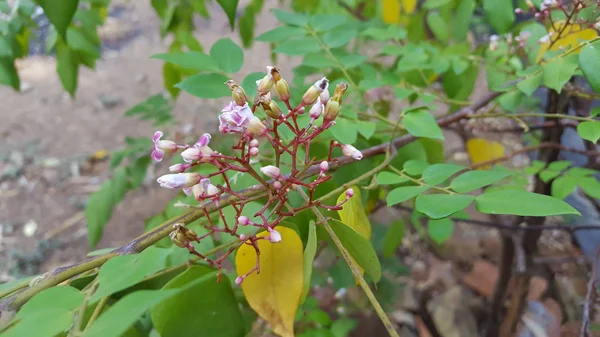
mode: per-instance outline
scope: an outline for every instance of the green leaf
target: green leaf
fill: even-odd
[[[391,172],[385,171],[381,172],[377,175],[377,181],[378,185],[390,185],[403,183],[409,181],[409,179],[407,178]]]
[[[36,277],[37,276],[29,276],[27,277],[18,279],[0,284],[0,298],[2,298],[5,296],[10,294],[12,289],[20,285],[28,285],[32,279]]]
[[[308,24],[309,19],[307,15],[299,13],[292,13],[274,9],[272,11],[280,22],[295,26],[304,26]]]
[[[428,10],[437,8],[445,5],[451,2],[453,0],[428,0],[423,4],[423,8]]]
[[[257,86],[256,81],[262,79],[265,75],[265,73],[261,72],[255,72],[248,74],[243,80],[241,84],[241,85],[244,89],[249,99],[256,96],[257,92]]]
[[[120,336],[142,316],[145,312],[164,300],[177,293],[177,290],[143,290],[132,293],[125,296],[104,312],[99,317],[83,335],[83,337],[116,337]]]
[[[586,177],[584,178],[579,180],[578,184],[580,188],[584,191],[584,193],[591,197],[596,199],[600,199],[600,183],[596,178],[592,177]]]
[[[416,137],[421,137],[434,138],[443,140],[444,138],[441,130],[436,121],[431,114],[424,109],[419,109],[415,111],[411,111],[405,114],[402,120],[403,124],[406,128],[408,132],[412,135]]]
[[[556,161],[552,162],[548,165],[548,169],[557,171],[561,171],[565,170],[573,164],[569,161],[564,160],[562,161]]]
[[[219,40],[212,46],[210,51],[210,55],[213,59],[217,61],[219,68],[226,73],[231,74],[238,72],[241,68],[243,64],[244,58],[244,54],[241,48],[230,39],[229,38],[225,38]]]
[[[202,98],[218,98],[230,96],[231,92],[224,83],[230,79],[224,75],[216,73],[211,73],[209,74],[198,74],[186,78],[175,86],[185,91],[194,96]]]
[[[67,39],[69,47],[73,50],[78,51],[84,52],[94,56],[96,58],[100,56],[100,46],[92,41],[91,42],[82,31],[81,29],[72,27],[67,30]]]
[[[377,255],[370,242],[364,236],[345,224],[333,218],[329,223],[332,228],[346,249],[358,264],[372,280],[376,283],[381,279],[381,267]]]
[[[317,245],[317,240],[316,227],[314,221],[310,220],[308,227],[308,237],[304,251],[303,266],[303,289],[302,294],[300,300],[300,304],[304,303],[305,300],[310,290],[310,286],[313,267],[314,259],[316,255]]]
[[[217,282],[217,275],[214,270],[203,266],[193,266],[171,280],[164,286],[162,290],[179,289],[178,293],[161,302],[152,309],[151,314],[153,325],[162,337],[229,336],[243,336],[245,332],[245,324],[229,280],[226,275],[221,275],[221,281]]]
[[[400,219],[391,223],[390,227],[386,233],[383,243],[383,247],[382,252],[384,257],[389,257],[393,256],[397,248],[401,245],[405,230],[405,226],[403,221]]]
[[[102,235],[104,227],[111,217],[113,208],[115,202],[112,196],[112,185],[110,180],[106,180],[101,186],[99,190],[91,194],[86,204],[85,212],[88,232],[88,239],[90,247],[93,248],[97,245]]]
[[[364,138],[368,140],[369,139],[373,136],[376,130],[376,123],[367,121],[358,121],[358,131]]]
[[[600,93],[600,51],[598,43],[591,43],[582,48],[579,54],[579,64],[585,77],[593,90]]]
[[[170,63],[165,63],[163,66],[163,80],[165,89],[170,93],[173,98],[176,98],[180,92],[180,88],[174,86],[181,81],[181,73],[178,67]]]
[[[336,67],[337,63],[330,58],[323,55],[323,53],[319,51],[320,52],[311,53],[304,55],[303,62],[302,60],[302,65],[316,68],[321,69],[325,68]]]
[[[429,12],[427,15],[426,20],[429,27],[433,33],[436,38],[444,43],[450,39],[450,32],[448,28],[446,23],[442,17],[439,12]]]
[[[15,67],[14,60],[10,58],[0,57],[0,83],[7,85],[18,91],[20,90],[20,80],[19,76]]]
[[[282,26],[268,31],[256,37],[255,40],[260,41],[269,42],[273,42],[277,43],[286,41],[294,37],[304,37],[307,33],[305,29],[300,27],[288,26]]]
[[[77,86],[79,64],[76,53],[69,48],[65,43],[57,43],[55,47],[57,66],[57,72],[64,88],[72,97],[74,97]]]
[[[451,164],[436,164],[428,167],[423,171],[422,177],[427,184],[434,185],[440,184],[444,182],[453,175],[465,169],[465,167],[457,165]]]
[[[68,41],[67,30],[78,7],[79,0],[63,0],[59,1],[53,0],[36,0],[38,4],[42,7],[46,16],[61,36]]]
[[[584,139],[588,140],[593,143],[597,143],[600,136],[600,121],[586,121],[578,124],[577,129],[579,135]]]
[[[195,51],[183,52],[175,53],[170,53],[156,54],[150,57],[156,59],[162,60],[175,65],[186,69],[197,70],[204,71],[202,70],[217,71],[220,69],[218,64],[216,60],[209,56],[201,52]]]
[[[152,274],[165,268],[166,258],[168,254],[168,250],[155,247],[151,247],[138,254],[118,256],[110,259],[100,268],[99,275],[99,287],[90,300],[93,302],[134,285],[141,281],[147,276]]]
[[[533,193],[521,190],[498,190],[500,191],[487,192],[480,195],[475,199],[476,207],[479,212],[490,214],[509,214],[521,216],[546,216],[566,214],[572,214],[581,215],[578,211],[568,204],[561,200],[545,195]]]
[[[458,5],[456,12],[455,18],[453,20],[453,34],[455,39],[461,41],[466,39],[470,24],[471,24],[474,10],[475,10],[476,4],[474,0],[461,0]],[[455,69],[455,72],[460,73],[460,72]]]
[[[487,20],[491,26],[497,33],[502,34],[506,33],[512,26],[515,20],[515,15],[512,3],[511,1],[483,0],[483,9],[485,13]]]
[[[432,219],[440,219],[451,215],[467,207],[476,197],[471,195],[447,194],[421,194],[416,198],[415,205],[415,209],[421,213],[426,215]]]
[[[427,227],[427,232],[429,236],[432,240],[438,244],[440,244],[446,241],[452,236],[454,224],[452,220],[448,218],[443,218],[441,219],[429,219]]]
[[[561,92],[562,88],[569,80],[573,75],[578,66],[577,54],[573,54],[568,56],[556,59],[548,63],[544,68],[543,82],[546,86],[559,92]]]
[[[40,292],[23,305],[23,307],[19,310],[15,316],[15,318],[22,319],[26,319],[27,317],[44,311],[60,309],[66,311],[71,311],[77,309],[83,302],[84,296],[78,289],[68,286],[58,286],[54,287],[48,288]]]
[[[25,336],[48,337],[53,337],[62,333],[68,329],[73,323],[73,312],[66,311],[61,309],[49,309],[46,311],[41,312],[28,316],[12,327],[2,333],[2,337],[21,337]]]
[[[416,176],[423,174],[423,172],[431,165],[425,161],[417,159],[413,159],[406,161],[403,166],[403,168],[409,175]]]
[[[598,116],[600,113],[600,107],[595,107],[597,108],[593,108],[590,112],[590,117],[593,117],[591,118]]]
[[[321,48],[312,37],[303,37],[305,38],[300,38],[286,41],[279,44],[273,51],[273,52],[285,54],[290,55],[304,55],[310,53],[316,52],[321,50]],[[324,54],[322,57],[326,57]]]
[[[217,2],[221,7],[227,16],[230,26],[231,30],[233,30],[235,26],[235,24],[236,12],[239,0],[217,0]]]
[[[343,144],[353,144],[356,142],[358,129],[358,125],[355,121],[351,121],[344,118],[336,118],[336,124],[331,129],[331,131],[334,136],[336,140]]]
[[[426,191],[429,188],[426,186],[408,186],[406,187],[399,187],[389,192],[386,198],[387,206],[390,207],[394,205],[408,200]]]
[[[316,31],[329,31],[345,23],[347,20],[346,16],[339,14],[318,14],[310,17],[308,24]]]
[[[328,31],[323,37],[323,42],[331,48],[335,48],[340,47],[346,45],[354,38],[359,34],[355,29],[343,26],[345,27],[339,27],[335,29]]]
[[[551,189],[551,195],[554,197],[562,200],[574,191],[577,185],[578,181],[577,179],[572,177],[566,176],[561,176],[556,179],[552,182]]]
[[[459,193],[466,193],[480,188],[497,182],[511,174],[510,172],[495,170],[473,170],[462,174],[456,178],[451,182],[450,187],[455,191]]]
[[[146,175],[147,170],[149,163],[150,165],[151,160],[150,156],[142,156],[135,160],[133,164],[128,167],[128,174],[131,180],[131,188],[135,189],[139,188],[142,184]]]
[[[542,72],[537,72],[531,76],[527,76],[521,81],[516,84],[517,88],[527,95],[527,96],[531,96],[531,95],[541,84],[544,77],[544,73]]]

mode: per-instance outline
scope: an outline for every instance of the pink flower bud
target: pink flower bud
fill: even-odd
[[[348,198],[350,198],[354,196],[354,190],[352,188],[348,188],[345,193]]]
[[[176,143],[172,141],[168,140],[161,140],[162,136],[163,136],[163,132],[159,131],[155,131],[153,138],[153,147],[151,156],[155,161],[160,162],[163,158],[165,152],[169,153],[173,153],[177,151],[178,147]]]
[[[173,173],[180,173],[184,172],[187,168],[188,166],[184,164],[178,163],[180,164],[176,164],[169,167],[169,171]]]
[[[236,276],[235,283],[238,285],[242,284],[243,280],[244,279],[240,276],[238,276],[237,278]]]
[[[259,153],[259,149],[256,147],[251,147],[249,150],[250,157],[251,156],[257,156]]]
[[[269,241],[273,243],[277,243],[282,241],[282,239],[281,235],[277,230],[269,228]]]
[[[309,112],[309,115],[312,119],[316,119],[315,120],[319,118],[322,112],[323,108],[323,104],[320,103],[322,102],[316,102],[311,108]]]
[[[252,139],[249,144],[250,147],[258,147],[259,143],[260,142],[256,139]]]
[[[323,78],[315,82],[313,86],[308,89],[303,96],[302,100],[302,104],[305,106],[311,105],[315,103],[323,91],[327,90],[329,82],[324,76]]]
[[[298,109],[297,113],[300,115],[301,115],[305,113],[305,109],[304,107],[300,107],[302,108]]]
[[[276,180],[273,184],[273,187],[278,190],[281,189],[282,185],[281,182],[277,181]]]
[[[342,145],[342,153],[346,156],[354,158],[356,160],[361,160],[363,156],[362,153],[353,146],[348,144],[344,144],[346,145]]]
[[[320,95],[319,97],[321,104],[326,105],[328,100],[329,100],[330,96],[330,94],[328,90],[324,90]]]
[[[327,171],[329,169],[329,165],[327,161],[322,161],[319,166],[320,167],[320,171],[323,172]]]
[[[245,226],[249,224],[250,222],[248,217],[246,216],[239,216],[237,220],[238,222],[241,226]]]
[[[160,185],[162,187],[170,188],[174,189],[179,188],[189,188],[199,183],[201,178],[200,174],[196,173],[179,173],[177,174],[170,174],[164,175],[158,178],[157,181]]]
[[[242,241],[246,241],[247,238],[245,234],[240,234],[239,239]]]
[[[258,117],[252,116],[249,121],[246,128],[248,133],[255,136],[264,135],[267,131],[266,127]]]
[[[276,179],[280,177],[281,173],[280,174],[280,170],[278,167],[270,165],[262,167],[261,166],[260,170],[262,173],[271,178]]]

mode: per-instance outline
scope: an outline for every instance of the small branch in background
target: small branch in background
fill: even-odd
[[[513,241],[508,235],[502,235],[502,253],[500,262],[499,275],[495,287],[491,302],[487,321],[484,330],[484,336],[489,337],[497,337],[499,332],[498,329],[500,312],[503,306],[504,299],[508,288],[509,281],[512,276],[512,266],[515,253]]]
[[[590,280],[588,281],[586,294],[585,299],[583,306],[583,310],[582,325],[580,331],[580,337],[586,337],[590,335],[589,329],[590,321],[590,311],[592,296],[595,290],[599,275],[598,265],[600,262],[600,246],[598,246],[595,253],[594,258],[592,262],[592,274]]]
[[[442,337],[436,326],[433,318],[429,312],[427,308],[427,304],[431,297],[430,289],[425,289],[419,292],[419,307],[417,313],[431,336],[432,337]]]
[[[365,21],[368,19],[364,16],[363,12],[366,4],[362,0],[359,4],[358,2],[356,9],[352,8],[352,7],[341,0],[336,1],[340,7],[341,7],[356,18],[357,19],[361,21]]]

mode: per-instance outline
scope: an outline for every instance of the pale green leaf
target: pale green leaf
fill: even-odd
[[[268,31],[256,37],[255,40],[260,41],[269,42],[273,42],[277,43],[279,42],[283,42],[295,37],[304,37],[307,33],[305,29],[300,27],[288,26],[282,26]]]
[[[472,171],[466,172],[460,175],[456,178],[452,180],[450,187],[455,191],[459,193],[466,193],[497,182],[511,174],[510,172],[494,170],[474,170]]]
[[[423,171],[422,177],[427,184],[434,185],[440,184],[444,182],[449,178],[455,174],[465,169],[465,167],[457,165],[451,164],[436,164],[428,167]]]
[[[406,187],[399,187],[389,192],[386,199],[387,205],[389,207],[394,205],[408,200],[426,191],[429,188],[426,186],[408,186]]]
[[[600,45],[597,43],[591,43],[582,48],[579,54],[579,64],[585,77],[592,88],[595,92],[600,92]]]
[[[402,120],[403,124],[406,128],[408,132],[412,135],[416,137],[423,137],[440,139],[444,139],[442,132],[436,121],[431,114],[424,109],[420,109],[418,110],[409,112],[405,114]]]
[[[429,236],[432,240],[438,244],[440,244],[446,241],[452,236],[454,224],[452,220],[448,218],[442,218],[440,219],[429,219],[427,227],[427,232]]]
[[[405,177],[398,175],[398,174],[386,171],[382,171],[384,172],[380,172],[377,176],[377,183],[380,185],[390,185],[403,183],[409,181],[409,179]]]
[[[243,64],[244,56],[242,49],[229,38],[225,38],[219,40],[213,44],[210,51],[210,55],[212,59],[216,60],[219,67],[222,71],[226,73],[231,74],[238,72],[241,68]]]
[[[198,74],[186,78],[175,86],[185,91],[194,96],[202,98],[218,98],[230,96],[231,92],[224,83],[229,79],[227,76],[216,73],[212,73],[208,74]]]
[[[316,227],[314,221],[310,220],[308,227],[308,237],[304,251],[303,266],[303,289],[300,301],[300,304],[304,303],[307,296],[310,291],[310,286],[313,267],[314,260],[316,255],[317,247],[317,240]]]
[[[561,200],[545,195],[533,193],[521,190],[498,190],[500,191],[489,192],[479,195],[475,201],[477,210],[483,213],[492,214],[509,214],[521,216],[546,216],[566,214],[572,214],[581,215],[578,211],[568,204]]]
[[[578,124],[577,129],[579,135],[584,139],[588,140],[593,143],[597,143],[600,136],[600,121],[586,121]]]
[[[303,55],[319,51],[321,48],[315,40],[311,37],[306,37],[302,38],[288,40],[277,45],[277,47],[272,51],[279,53],[290,55]],[[323,57],[327,57],[324,54]]]
[[[432,219],[440,219],[451,215],[467,207],[475,198],[474,196],[470,195],[448,194],[421,194],[417,196],[415,203],[415,209],[419,212],[426,215]]]

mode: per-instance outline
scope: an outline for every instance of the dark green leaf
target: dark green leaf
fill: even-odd
[[[180,89],[174,86],[181,81],[182,75],[178,67],[170,63],[165,63],[163,66],[163,76],[164,86],[166,90],[170,93],[173,98],[177,97],[180,91]]]
[[[389,207],[394,205],[408,200],[426,191],[429,188],[426,186],[408,186],[406,187],[399,187],[389,192],[386,199],[387,205]]]
[[[475,200],[478,211],[489,214],[509,214],[521,216],[546,216],[566,214],[572,214],[581,215],[578,211],[568,204],[561,200],[545,195],[533,193],[521,190],[498,190],[500,191],[489,192],[479,195]]]
[[[453,34],[455,39],[461,41],[466,39],[470,24],[471,24],[474,10],[475,10],[476,4],[474,0],[461,0],[457,8],[455,17],[452,21],[453,25]],[[455,69],[455,72],[460,73],[460,72]]]
[[[11,87],[15,90],[20,91],[20,79],[14,64],[14,60],[10,58],[0,57],[0,83]]]
[[[73,97],[74,97],[77,86],[79,64],[76,53],[63,43],[57,43],[55,47],[57,66],[57,71],[62,84],[65,90]]]
[[[99,275],[99,287],[90,300],[93,302],[134,285],[141,281],[147,276],[163,269],[165,266],[168,250],[155,247],[151,247],[138,254],[118,256],[109,260],[100,268]]]
[[[245,325],[238,304],[231,287],[231,283],[225,275],[221,275],[221,280],[217,283],[217,275],[214,270],[203,266],[193,266],[174,278],[165,285],[162,289],[181,289],[178,293],[156,305],[151,313],[153,325],[162,337],[229,336],[243,336],[245,332]]]
[[[241,68],[243,64],[244,56],[242,49],[229,38],[225,38],[219,40],[212,46],[210,51],[210,55],[213,59],[217,61],[219,68],[226,73],[232,74],[238,72]]]
[[[483,0],[483,9],[488,21],[491,26],[497,33],[502,34],[506,33],[512,26],[515,20],[515,15],[512,1]]]
[[[79,0],[62,0],[58,1],[54,0],[36,0],[38,4],[42,7],[46,16],[61,36],[68,41],[67,30],[78,7]]]
[[[432,240],[438,244],[440,244],[446,241],[452,236],[454,224],[452,220],[448,218],[443,218],[441,219],[429,219],[427,227],[427,232],[429,236]]]
[[[72,50],[84,52],[89,54],[97,58],[100,56],[100,45],[95,43],[88,38],[81,29],[72,27],[67,30],[67,39],[68,45]]]
[[[381,278],[381,267],[376,253],[369,241],[359,233],[352,228],[337,220],[332,219],[329,223],[343,245],[357,263],[376,284]]]
[[[558,58],[548,63],[544,68],[543,82],[546,86],[559,92],[561,91],[563,87],[569,80],[573,75],[578,66],[578,62],[577,55],[573,54],[565,57]]]
[[[451,215],[458,211],[467,207],[475,198],[474,196],[470,195],[448,194],[420,194],[416,199],[415,206],[416,210],[432,219],[440,219]]]
[[[439,12],[429,12],[426,17],[427,23],[429,27],[433,33],[436,38],[441,41],[444,42],[448,41],[450,37],[450,32],[448,28],[446,23],[442,17]]]
[[[183,53],[172,53],[156,54],[150,57],[152,58],[162,60],[173,64],[186,69],[197,70],[204,70],[217,71],[220,69],[217,61],[213,58],[201,52],[195,51],[190,51]]]
[[[230,79],[224,75],[215,73],[211,73],[209,74],[200,74],[191,76],[186,78],[181,82],[176,85],[176,87],[181,89],[196,97],[205,98],[218,98],[230,96],[231,92],[224,83]]]
[[[256,37],[255,40],[259,41],[272,42],[283,42],[288,40],[294,37],[302,37],[306,35],[306,31],[304,28],[291,26],[282,26],[268,31]]]
[[[409,179],[407,178],[391,172],[385,171],[381,172],[377,175],[377,183],[380,185],[390,185],[403,183],[408,181]]]
[[[315,40],[311,37],[303,37],[305,38],[300,38],[286,41],[279,44],[273,51],[279,53],[291,55],[304,55],[310,53],[316,52],[321,50],[321,48]],[[326,57],[324,54],[322,57]]]
[[[457,165],[451,164],[436,164],[428,167],[423,171],[422,177],[427,184],[434,185],[440,184],[444,182],[453,175],[460,171],[465,169],[465,167]]]
[[[397,248],[401,245],[404,234],[405,228],[404,223],[401,219],[393,222],[390,226],[384,238],[382,252],[384,257],[389,257],[393,256]]]
[[[591,43],[582,48],[579,54],[579,64],[581,68],[583,73],[593,90],[600,93],[600,48],[598,43]]]
[[[412,111],[404,115],[402,121],[408,132],[412,135],[416,137],[421,137],[434,138],[443,140],[444,138],[441,130],[436,121],[431,114],[424,109],[419,109],[421,110]]]
[[[128,174],[131,180],[131,184],[133,189],[139,188],[142,184],[146,175],[147,169],[152,159],[148,156],[142,156],[135,160],[134,164],[130,166]]]
[[[474,190],[497,182],[511,174],[510,172],[494,170],[473,170],[462,174],[456,178],[451,182],[450,187],[455,191],[459,193],[466,193]]]
[[[582,138],[587,140],[593,143],[597,143],[600,136],[600,121],[586,121],[578,124],[577,129],[578,133]]]
[[[88,239],[90,247],[93,248],[97,245],[102,235],[104,227],[111,217],[114,204],[112,186],[111,181],[109,180],[103,183],[98,191],[91,194],[86,205],[85,211],[88,233]]]
[[[308,22],[309,19],[307,15],[299,13],[292,13],[274,9],[272,11],[280,22],[288,24],[295,26],[305,26]]]
[[[235,26],[235,24],[236,12],[239,0],[217,0],[217,2],[221,7],[224,11],[228,18],[231,30],[233,30]]]
[[[162,289],[160,290],[142,290],[127,295],[121,299],[99,316],[97,320],[93,322],[90,328],[85,331],[82,337],[115,337],[120,336],[131,326],[148,310],[152,309],[154,306],[178,292],[177,290],[168,290]],[[192,312],[198,308],[193,308]]]

